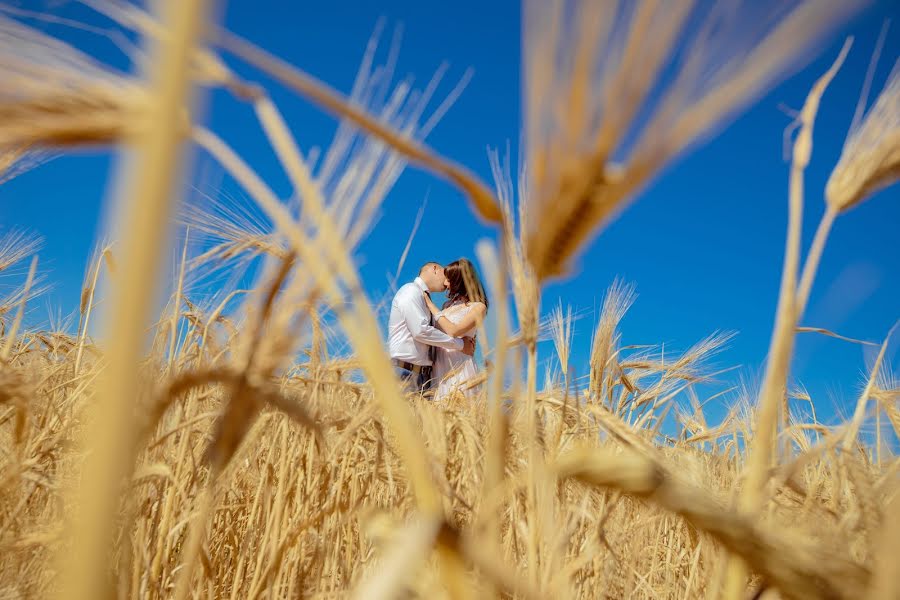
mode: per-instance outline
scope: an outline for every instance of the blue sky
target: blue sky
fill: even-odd
[[[816,123],[813,159],[808,171],[804,242],[808,244],[822,210],[824,184],[839,155],[883,19],[894,18],[872,88],[878,91],[900,52],[900,4],[881,0],[835,35],[810,64],[771,92],[717,136],[670,166],[590,247],[581,260],[578,273],[545,289],[544,309],[555,307],[559,298],[587,312],[576,328],[574,361],[587,360],[594,310],[615,276],[636,284],[639,297],[623,324],[624,343],[665,343],[667,348],[683,349],[715,330],[732,330],[740,333],[718,359],[718,366],[739,365],[752,381],[766,354],[779,281],[785,228],[788,166],[782,156],[782,132],[791,120],[779,106],[800,107],[811,84],[833,61],[846,33],[857,37],[846,63],[827,92]],[[443,93],[471,66],[475,73],[465,92],[429,138],[430,145],[491,181],[486,148],[511,146],[514,157],[520,132],[520,15],[518,2],[462,0],[451,2],[340,0],[310,3],[232,0],[223,14],[226,26],[348,93],[370,34],[380,16],[386,19],[387,40],[395,26],[403,26],[397,76],[411,75],[423,85],[443,60],[451,63]],[[825,253],[804,323],[834,330],[846,336],[880,341],[900,314],[900,192],[895,186],[838,219]],[[66,313],[76,309],[84,266],[100,228],[111,156],[105,151],[87,151],[53,161],[0,187],[0,225],[30,228],[46,238],[40,264],[54,287],[32,318],[41,317],[47,304]],[[428,195],[428,206],[407,263],[406,278],[413,277],[413,266],[428,260],[448,261],[473,253],[476,241],[495,234],[472,217],[456,189],[419,171],[408,168],[386,200],[379,222],[357,255],[365,283],[376,299],[384,293],[422,201]],[[865,362],[861,347],[809,334],[799,336],[794,370],[825,412],[855,400]],[[207,118],[282,193],[288,188],[247,108],[216,96],[208,107]],[[305,147],[327,144],[334,130],[334,122],[300,99],[279,91],[274,96]],[[112,55],[107,43],[45,24],[40,27],[68,36],[104,58]],[[76,4],[52,2],[54,12],[79,18],[95,18]],[[14,7],[47,8],[48,2],[12,0]]]

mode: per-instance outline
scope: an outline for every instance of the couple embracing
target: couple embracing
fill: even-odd
[[[473,356],[475,351],[475,333],[485,316],[488,308],[488,301],[482,284],[472,263],[466,259],[461,259],[444,266],[432,261],[423,265],[414,281],[403,285],[394,296],[391,306],[388,330],[388,344],[392,362],[399,376],[409,390],[423,392],[434,389],[434,401],[443,401],[457,391],[467,396],[475,393],[467,383],[479,372]],[[447,291],[447,300],[439,310],[429,294]]]

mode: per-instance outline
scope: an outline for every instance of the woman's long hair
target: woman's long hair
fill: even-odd
[[[446,307],[459,302],[482,302],[488,307],[488,300],[479,276],[473,264],[467,259],[463,258],[452,262],[444,267],[444,273],[449,283],[448,292],[448,299],[444,306]]]

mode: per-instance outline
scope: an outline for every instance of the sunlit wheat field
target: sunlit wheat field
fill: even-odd
[[[584,251],[663,169],[710,137],[820,49],[866,2],[523,0],[521,31],[522,113],[520,155],[490,149],[491,181],[427,143],[427,136],[465,90],[465,83],[438,85],[441,78],[397,79],[372,37],[349,95],[216,23],[219,7],[205,0],[160,0],[148,6],[120,0],[81,0],[115,25],[115,36],[69,20],[61,24],[116,41],[130,66],[113,66],[34,24],[55,17],[52,3],[37,13],[12,2],[0,5],[0,185],[86,147],[122,150],[109,184],[110,221],[96,241],[71,322],[37,327],[30,316],[53,281],[42,268],[40,237],[12,222],[0,225],[0,599],[37,598],[730,598],[900,599],[900,457],[900,386],[887,357],[896,327],[859,340],[809,325],[804,316],[831,230],[848,213],[900,177],[900,69],[858,107],[842,151],[823,190],[805,185],[804,172],[815,151],[817,113],[853,45],[848,39],[812,85],[787,134],[782,205],[787,218],[778,299],[762,373],[736,392],[719,379],[733,332],[698,332],[696,343],[681,351],[623,336],[620,324],[639,297],[630,281],[596,282],[603,296],[594,315],[543,294],[547,285],[566,277],[591,277],[575,268]],[[461,392],[439,403],[401,387],[384,346],[385,300],[365,288],[356,251],[379,222],[379,208],[407,166],[454,185],[462,198],[452,209],[496,231],[468,251],[484,279],[492,307],[477,336],[482,372]],[[844,421],[835,425],[790,373],[798,334],[861,346],[859,386]],[[261,157],[245,153],[203,118],[203,96],[224,91],[245,109],[291,187],[289,195],[256,170]],[[331,145],[312,152],[296,141],[303,124],[286,120],[276,99],[297,94],[338,123]],[[188,165],[198,155],[213,164],[240,194],[223,193]],[[590,329],[590,355],[582,365],[571,350],[574,330]],[[805,207],[822,216],[812,237],[801,235]],[[405,253],[416,240],[413,230],[395,272],[413,272]],[[710,401],[733,398],[724,414],[709,415]]]

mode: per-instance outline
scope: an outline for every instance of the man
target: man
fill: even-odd
[[[469,355],[474,355],[475,343],[471,337],[455,338],[434,327],[431,314],[425,303],[424,293],[445,291],[446,279],[441,265],[431,261],[422,266],[418,276],[413,282],[403,285],[394,296],[391,306],[388,331],[388,341],[390,356],[398,374],[405,383],[421,392],[427,390],[431,386],[432,370],[436,349],[440,347],[459,350]]]

